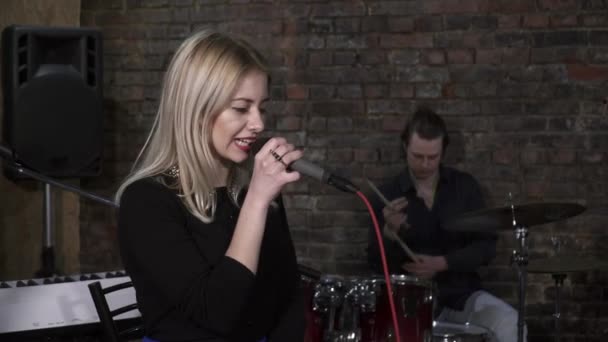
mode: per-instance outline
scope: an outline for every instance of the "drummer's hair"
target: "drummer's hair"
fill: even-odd
[[[401,139],[405,146],[409,145],[410,140],[414,133],[417,133],[422,139],[431,140],[441,137],[442,139],[443,151],[444,153],[449,143],[449,137],[444,120],[430,108],[421,106],[417,108],[415,112],[406,123],[401,133]]]

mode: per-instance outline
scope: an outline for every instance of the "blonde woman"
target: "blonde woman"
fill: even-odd
[[[124,266],[133,281],[145,327],[146,341],[298,341],[304,338],[304,307],[299,291],[299,277],[296,258],[280,196],[281,187],[300,178],[300,173],[286,171],[286,165],[300,158],[302,153],[280,136],[270,139],[252,156],[252,145],[264,129],[264,114],[268,99],[268,69],[263,57],[246,42],[220,33],[205,30],[196,33],[183,42],[176,52],[166,73],[156,121],[131,173],[120,187],[116,197],[119,202],[119,243]]]

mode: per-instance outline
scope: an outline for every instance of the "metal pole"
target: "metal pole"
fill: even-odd
[[[528,232],[528,228],[521,226],[516,226],[515,233],[516,237],[519,241],[519,250],[517,251],[515,256],[518,267],[519,279],[519,307],[517,328],[518,342],[524,342],[525,311],[525,300],[527,284],[527,275],[528,253],[528,244],[527,240]]]
[[[520,281],[519,296],[519,307],[517,332],[518,334],[518,342],[524,342],[524,335],[525,313],[525,291],[527,284],[527,272],[524,265],[519,272]]]
[[[54,211],[51,185],[47,183],[44,184],[43,203],[43,216],[44,220],[43,225],[43,246],[41,256],[41,269],[36,274],[36,276],[43,277],[50,277],[56,274],[55,264],[54,243]]]
[[[561,316],[561,291],[564,279],[566,278],[566,274],[553,274],[552,277],[554,278],[556,287],[556,292],[555,311],[554,315],[555,321],[555,341],[560,342],[561,338],[561,322],[560,324]]]
[[[52,192],[51,185],[45,182],[44,187],[43,212],[44,222],[44,247],[53,247],[53,215]]]

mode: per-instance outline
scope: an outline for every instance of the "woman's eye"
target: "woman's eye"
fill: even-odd
[[[234,110],[240,113],[244,113],[243,114],[248,112],[248,108],[242,107],[233,107]]]

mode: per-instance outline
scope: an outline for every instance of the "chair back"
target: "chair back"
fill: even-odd
[[[143,336],[143,325],[141,317],[118,322],[115,317],[127,312],[138,310],[137,302],[126,304],[110,309],[109,301],[107,296],[118,291],[127,289],[133,286],[132,282],[128,281],[105,287],[104,288],[98,280],[89,284],[88,287],[99,317],[102,330],[105,340],[109,342],[122,342],[134,338],[139,338]]]

